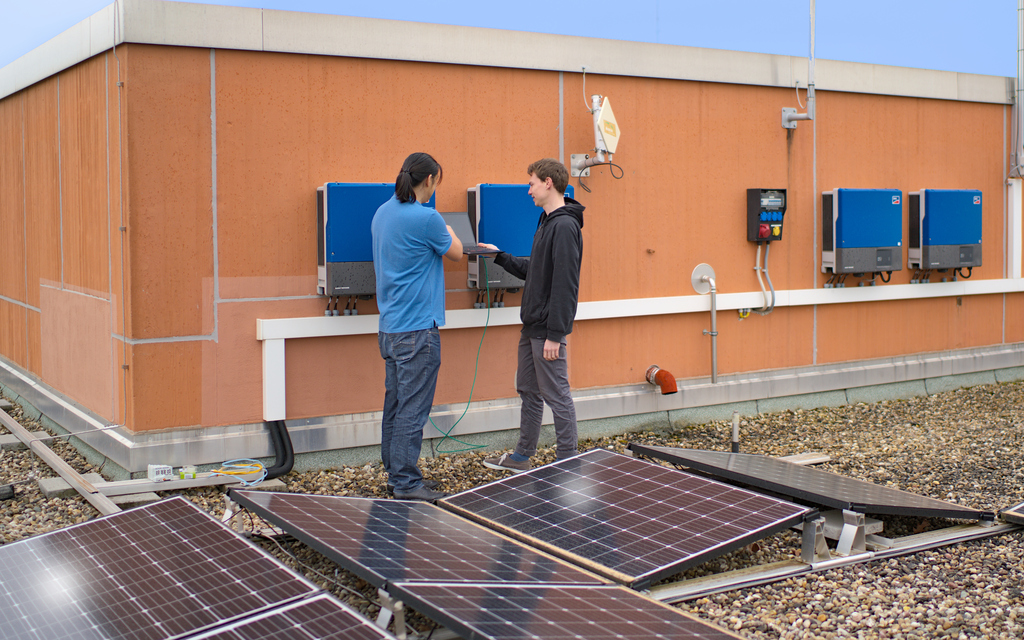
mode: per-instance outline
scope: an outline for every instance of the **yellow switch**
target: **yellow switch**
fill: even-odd
[[[772,235],[775,236],[780,236],[781,234],[781,226],[773,226],[772,229]]]

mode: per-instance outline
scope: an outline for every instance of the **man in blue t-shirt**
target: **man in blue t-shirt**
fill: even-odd
[[[422,205],[430,200],[441,178],[441,167],[427,153],[414,153],[407,158],[396,181],[396,194],[375,212],[371,227],[377,298],[380,312],[378,342],[386,366],[385,395],[381,436],[381,456],[388,478],[388,485],[397,499],[436,500],[447,495],[435,490],[437,483],[423,478],[418,466],[424,426],[432,406],[440,362],[440,341],[438,328],[445,324],[445,298],[443,256],[455,261],[462,259],[462,244],[437,211]]]

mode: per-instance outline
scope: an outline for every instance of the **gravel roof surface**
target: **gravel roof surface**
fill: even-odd
[[[1024,533],[1019,531],[897,558],[839,568],[758,587],[734,591],[676,605],[681,609],[750,638],[1024,638]],[[742,420],[741,451],[776,456],[819,451],[833,459],[819,468],[983,510],[998,510],[1024,502],[1024,382],[980,386],[906,400],[764,414]],[[15,499],[0,502],[0,544],[91,519],[99,514],[81,497],[45,499],[33,480],[56,475],[28,451],[3,451],[0,455],[0,484],[18,482]],[[365,614],[376,616],[376,591],[319,554],[292,540],[267,540],[256,537],[254,541]],[[379,464],[293,474],[282,478],[292,492],[384,498],[385,475]],[[581,443],[581,451],[597,446],[624,452],[628,442],[728,451],[732,423],[724,421],[660,432],[631,434]],[[674,577],[671,581],[799,556],[799,533],[784,532]],[[481,466],[482,452],[463,452],[420,461],[425,476],[439,480],[449,493],[464,490],[504,476]],[[883,517],[884,536],[893,537],[954,525],[954,521],[904,517]],[[208,487],[179,493],[219,518],[225,505],[221,490]],[[63,441],[53,441],[50,446],[81,473],[97,471]],[[12,408],[8,412],[32,430],[43,428]],[[554,449],[541,449],[534,464],[554,461]],[[413,614],[411,621],[420,629],[430,629],[430,622]],[[250,517],[248,527],[266,526]]]

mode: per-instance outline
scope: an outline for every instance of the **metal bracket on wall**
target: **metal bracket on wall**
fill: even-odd
[[[590,166],[583,166],[585,161],[589,159],[589,154],[570,154],[570,177],[590,177]]]

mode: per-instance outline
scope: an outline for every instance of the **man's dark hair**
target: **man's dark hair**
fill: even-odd
[[[441,180],[441,167],[428,153],[416,152],[407,157],[396,179],[395,193],[398,200],[404,203],[410,203],[416,201],[415,187],[419,185],[430,176],[435,176],[439,184]]]
[[[548,178],[552,178],[553,186],[559,194],[564,194],[568,183],[569,177],[568,172],[563,164],[557,160],[550,158],[545,158],[532,163],[527,170],[528,175],[536,175],[539,180],[544,181]]]

